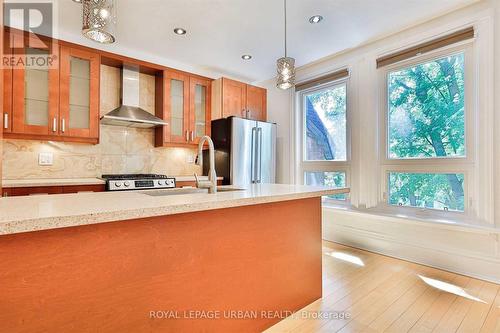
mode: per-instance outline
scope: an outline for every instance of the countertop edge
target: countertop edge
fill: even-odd
[[[12,221],[0,223],[0,236],[29,232],[90,225],[97,224],[115,222],[170,215],[220,209],[263,204],[285,201],[312,198],[327,195],[342,193],[348,193],[348,189],[330,189],[307,192],[241,198],[234,198],[211,202],[202,202],[186,204],[169,205],[164,207],[152,207],[137,209],[84,214],[80,215],[70,215],[58,217],[48,217],[29,219],[25,219],[18,221]]]

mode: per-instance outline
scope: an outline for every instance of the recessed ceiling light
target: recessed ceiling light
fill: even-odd
[[[312,24],[314,24],[318,23],[323,20],[323,17],[320,15],[315,15],[309,18],[309,22]]]
[[[81,0],[73,0],[73,2],[77,3],[81,3],[83,1]]]
[[[243,55],[240,57],[244,60],[248,60],[252,59],[252,56],[247,54]]]
[[[173,30],[175,34],[180,35],[184,35],[188,32],[185,29],[181,28],[174,28],[174,30]]]

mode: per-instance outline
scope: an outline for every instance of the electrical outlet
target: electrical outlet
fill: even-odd
[[[38,164],[41,166],[49,166],[53,165],[53,153],[47,152],[41,152],[43,153],[39,153]]]
[[[195,156],[192,154],[188,154],[186,157],[186,161],[187,163],[191,163],[191,164],[195,162]]]

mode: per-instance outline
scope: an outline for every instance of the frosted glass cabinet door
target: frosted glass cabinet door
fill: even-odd
[[[210,109],[210,98],[211,94],[210,91],[211,82],[207,80],[191,77],[190,80],[190,143],[197,144],[200,138],[206,135],[210,135],[210,118],[211,114]]]
[[[58,83],[58,70],[42,65],[37,65],[32,65],[14,69],[12,71],[12,132],[20,134],[47,135],[57,135]],[[48,59],[50,55],[48,50],[25,47],[27,48],[20,50],[16,52],[38,59]]]
[[[171,102],[171,135],[178,136],[182,136],[184,129],[184,82],[179,80],[172,79],[171,82],[170,96]]]
[[[70,59],[70,75],[69,98],[69,128],[80,129],[89,129],[90,123],[89,124],[90,116],[90,61],[86,59],[83,59],[71,56]]]
[[[78,49],[66,47],[61,47],[61,51],[60,78],[61,82],[60,105],[60,131],[61,135],[76,137],[95,139],[98,137],[98,126],[99,116],[98,109],[99,93],[98,89],[99,85],[99,55]]]
[[[194,132],[196,137],[201,137],[205,135],[206,119],[206,87],[198,84],[195,84],[195,92],[194,101],[195,105],[194,110]]]
[[[163,71],[164,80],[165,106],[163,112],[163,119],[169,124],[164,127],[164,143],[187,143],[189,139],[189,77],[179,73],[171,71]]]

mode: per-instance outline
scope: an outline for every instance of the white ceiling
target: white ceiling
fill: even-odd
[[[59,38],[116,52],[213,77],[227,75],[251,82],[272,78],[275,73],[275,60],[283,55],[283,0],[117,0],[117,42],[110,46],[100,46],[83,38],[80,33],[81,25],[81,6],[69,0],[59,0]],[[288,54],[296,59],[298,66],[355,46],[383,35],[394,32],[449,11],[476,2],[476,0],[288,0]],[[314,14],[321,14],[325,19],[319,24],[311,25],[307,19]],[[174,27],[183,27],[189,32],[184,36],[177,36],[172,31]],[[244,62],[241,58],[241,54],[252,54],[253,60]]]

